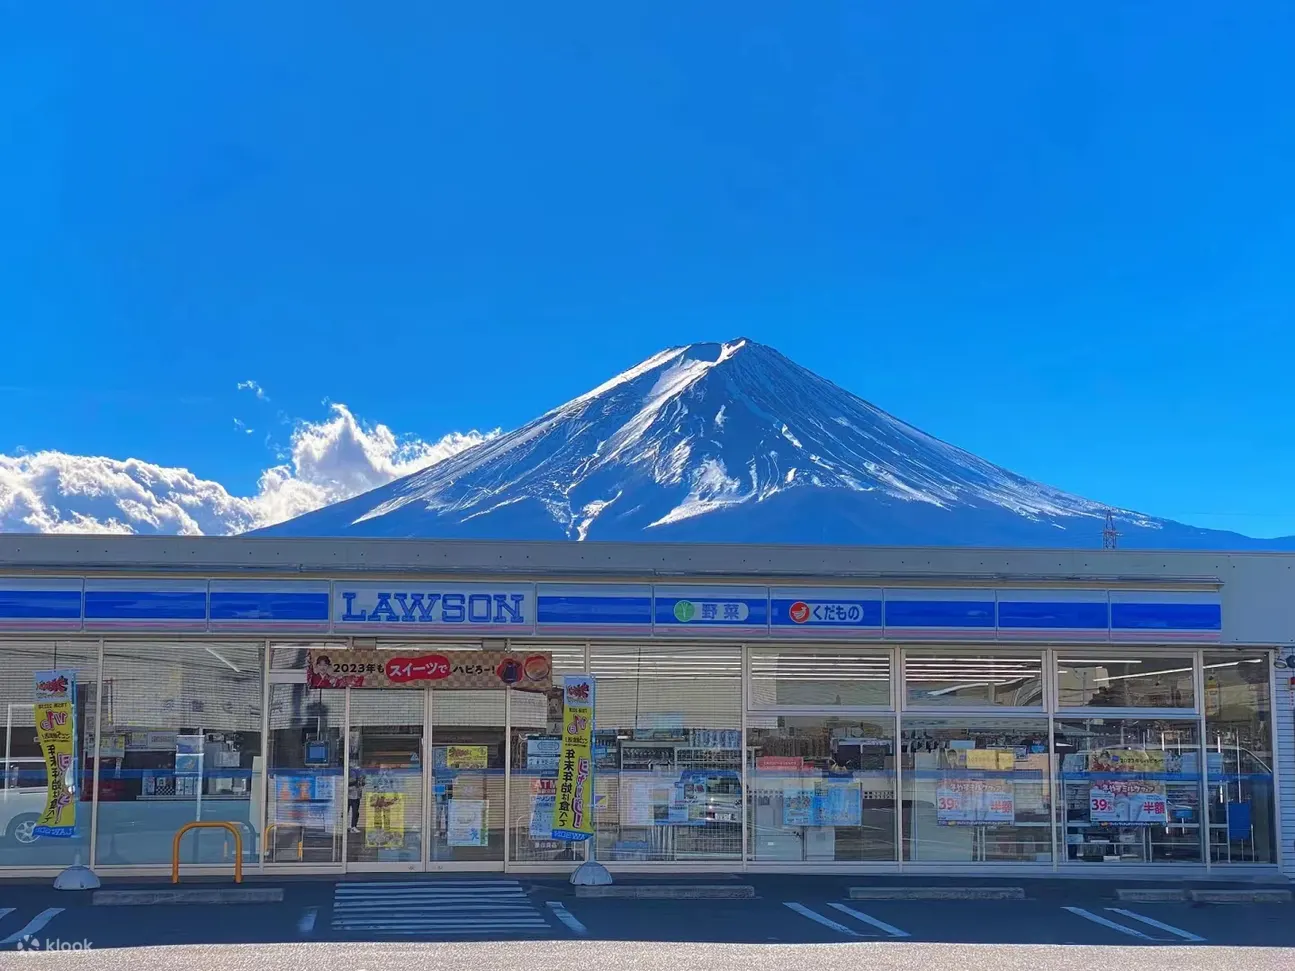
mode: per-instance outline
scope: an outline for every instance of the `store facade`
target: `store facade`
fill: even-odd
[[[570,869],[591,850],[612,869],[943,870],[1025,867],[1064,874],[1092,868],[1281,869],[1290,863],[1292,715],[1295,618],[1286,589],[1292,556],[672,547],[236,540],[103,540],[74,552],[62,536],[0,542],[0,700],[6,704],[4,786],[0,793],[0,877],[58,868],[80,859],[109,874],[169,868],[173,834],[188,821],[231,821],[243,832],[244,867],[296,872]],[[592,847],[552,839],[564,674],[595,676],[595,836]],[[70,839],[35,834],[50,788],[31,686],[53,671],[72,681],[76,826]],[[231,844],[219,830],[188,835],[181,862],[220,871],[232,867]]]

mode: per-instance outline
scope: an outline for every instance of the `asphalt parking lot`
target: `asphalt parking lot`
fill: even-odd
[[[152,945],[545,940],[746,944],[956,943],[961,944],[1295,948],[1295,906],[1290,903],[1136,903],[1117,900],[1112,883],[1084,881],[1024,884],[1025,900],[850,900],[848,887],[861,879],[741,878],[755,887],[755,896],[745,899],[603,899],[582,897],[561,880],[529,880],[500,876],[475,878],[424,876],[416,878],[294,880],[285,882],[282,903],[129,907],[93,906],[88,894],[59,894],[44,886],[0,887],[0,953],[17,948],[52,950],[121,948]]]

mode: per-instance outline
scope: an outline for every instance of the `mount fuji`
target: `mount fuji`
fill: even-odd
[[[1124,548],[1295,549],[1295,538],[1261,541],[1228,532],[1201,529],[1096,502],[1026,479],[916,429],[755,341],[740,339],[731,342],[687,345],[663,351],[517,429],[379,488],[257,532],[269,536],[349,536],[537,540],[608,540],[1100,548],[1105,517],[1112,512]]]

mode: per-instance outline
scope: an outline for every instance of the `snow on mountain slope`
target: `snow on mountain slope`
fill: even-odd
[[[520,539],[734,541],[1099,547],[1106,506],[1023,478],[916,429],[794,363],[771,348],[740,338],[724,344],[698,344],[666,350],[516,430],[385,486],[262,531],[264,535],[349,535]],[[1290,548],[1289,541],[1258,542],[1230,533],[1202,530],[1124,510],[1115,510],[1123,547]]]

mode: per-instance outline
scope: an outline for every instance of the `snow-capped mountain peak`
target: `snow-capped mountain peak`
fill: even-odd
[[[538,539],[647,539],[794,542],[1098,546],[1107,506],[1023,478],[922,432],[755,341],[741,339],[668,348],[517,429],[403,479],[265,531],[277,535],[361,535]],[[1235,534],[1213,534],[1124,510],[1115,511],[1132,546],[1237,545]]]

